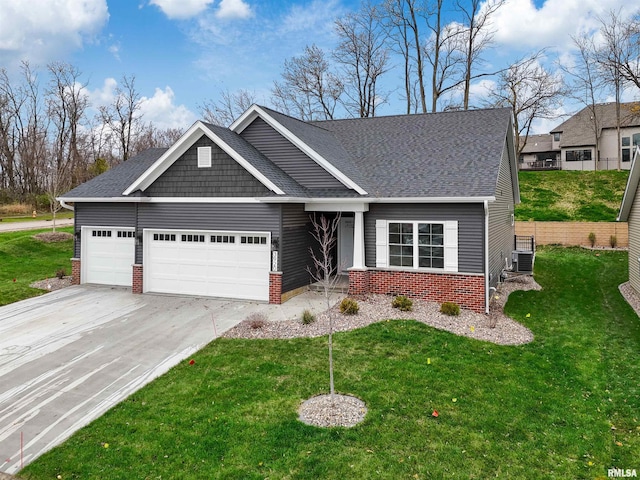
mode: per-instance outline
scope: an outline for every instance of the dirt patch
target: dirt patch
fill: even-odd
[[[45,243],[54,243],[67,241],[73,239],[73,235],[71,233],[63,232],[46,232],[33,235],[33,238]]]
[[[30,287],[43,290],[53,291],[68,287],[72,285],[72,276],[65,276],[61,278],[54,277],[46,279],[32,283]]]

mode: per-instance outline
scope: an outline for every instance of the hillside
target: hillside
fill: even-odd
[[[615,221],[624,192],[629,171],[534,171],[520,171],[519,175],[521,202],[515,209],[516,220],[523,221],[533,220],[540,221]]]

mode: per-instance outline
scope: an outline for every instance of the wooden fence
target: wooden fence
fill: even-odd
[[[611,247],[611,237],[615,235],[617,247],[628,247],[628,224],[624,222],[516,222],[515,229],[516,235],[534,236],[537,245],[543,245],[556,244],[568,246],[590,246],[589,233],[595,233],[595,246],[606,247]]]

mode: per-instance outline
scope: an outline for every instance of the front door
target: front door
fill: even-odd
[[[353,266],[354,234],[354,217],[341,217],[338,232],[338,272],[347,274],[347,269]]]

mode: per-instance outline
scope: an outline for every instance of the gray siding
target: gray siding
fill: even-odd
[[[136,205],[133,203],[85,203],[77,202],[74,209],[75,225],[76,231],[80,231],[82,226],[102,226],[125,227],[135,227],[136,221]],[[80,238],[76,237],[74,248],[74,256],[80,259],[81,249],[80,244],[81,242]]]
[[[200,203],[196,204],[182,203],[144,203],[139,205],[138,212],[138,233],[147,228],[176,229],[256,231],[270,231],[273,238],[280,238],[280,204],[220,204]],[[136,247],[136,263],[142,263],[142,245]]]
[[[640,208],[640,202],[639,198],[640,189],[637,190],[629,215],[628,220],[629,248],[628,253],[628,260],[629,280],[630,284],[636,292],[640,293]]]
[[[301,185],[307,188],[346,188],[346,187],[289,141],[269,126],[265,121],[257,117],[240,135]]]
[[[365,262],[367,267],[376,267],[375,224],[377,219],[396,220],[432,220],[437,221],[458,220],[458,271],[465,273],[484,273],[483,257],[484,245],[484,209],[482,204],[371,204],[369,212],[365,213]]]
[[[150,197],[248,197],[269,195],[270,191],[252,175],[206,136],[204,135],[195,143],[145,191]],[[208,168],[198,168],[197,161],[197,147],[212,146],[212,166]]]
[[[304,212],[304,204],[284,204],[282,208],[282,233],[280,250],[281,254],[280,265],[283,273],[282,286],[282,291],[287,292],[310,284],[311,280],[307,267],[310,263],[309,258],[309,247],[311,246],[312,238],[310,232],[310,221],[308,212]]]
[[[514,247],[515,227],[512,223],[512,215],[514,211],[513,191],[514,187],[511,174],[509,157],[506,145],[504,150],[498,176],[495,202],[489,203],[489,264],[490,286],[496,286],[500,279],[500,275],[505,266],[506,257],[511,266],[511,253]]]

